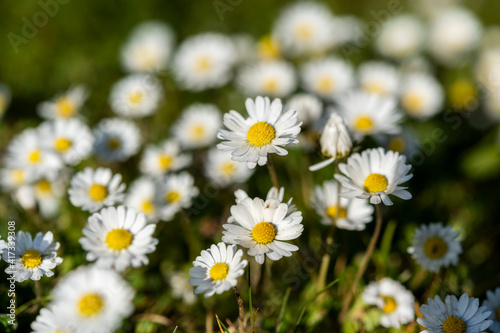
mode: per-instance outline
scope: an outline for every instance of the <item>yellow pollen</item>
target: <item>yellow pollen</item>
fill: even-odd
[[[393,151],[402,153],[404,150],[406,146],[405,140],[403,138],[399,137],[395,137],[391,139],[389,143],[389,149]]]
[[[380,174],[372,173],[365,179],[364,186],[365,191],[371,193],[375,193],[386,190],[388,185],[388,182],[386,177]]]
[[[266,222],[261,222],[259,223],[253,227],[252,232],[252,236],[257,243],[262,244],[268,244],[272,242],[275,238],[276,236],[276,230],[274,226],[270,223]]]
[[[167,193],[165,197],[166,202],[171,203],[175,203],[179,201],[181,197],[180,193],[176,191],[171,191]]]
[[[148,215],[152,214],[155,210],[155,207],[151,200],[147,200],[143,202],[141,206],[141,210],[147,215]]]
[[[258,122],[251,126],[247,133],[247,138],[249,142],[252,146],[258,147],[262,147],[266,145],[270,144],[275,137],[276,133],[275,129],[269,124],[265,122],[261,121],[262,122]]]
[[[277,40],[275,39],[270,35],[266,35],[259,40],[257,44],[257,51],[260,58],[265,60],[274,59],[278,58],[280,55],[280,46]]]
[[[460,109],[465,109],[476,99],[477,95],[476,89],[473,83],[465,79],[461,79],[456,81],[450,86],[449,91],[449,100],[453,107]]]
[[[380,297],[384,300],[384,306],[382,309],[382,310],[385,314],[389,314],[393,312],[397,309],[397,303],[393,297],[381,295]]]
[[[108,193],[107,188],[103,185],[98,184],[94,184],[90,187],[89,192],[89,194],[92,199],[96,201],[101,201],[105,199],[107,197]]]
[[[161,169],[166,170],[170,168],[172,164],[173,160],[173,159],[170,155],[164,154],[160,154],[158,158],[158,163]]]
[[[279,81],[274,77],[268,77],[270,78],[266,78],[263,83],[263,87],[264,91],[271,94],[276,93],[277,90],[279,86]]]
[[[116,150],[120,148],[121,144],[120,140],[116,138],[110,138],[108,142],[108,148],[111,150]]]
[[[24,170],[20,169],[14,169],[10,171],[10,177],[11,177],[14,184],[18,185],[24,183],[25,177],[25,175]]]
[[[309,40],[312,37],[313,33],[313,29],[311,25],[307,22],[303,22],[296,27],[294,33],[296,37],[300,40],[305,41]]]
[[[342,207],[338,208],[339,207],[335,205],[331,205],[327,210],[326,213],[330,218],[334,220],[337,218],[342,219],[346,218],[347,214],[347,213],[346,209]]]
[[[383,85],[376,82],[367,82],[363,85],[363,89],[368,92],[374,94],[383,95],[387,93],[387,91],[385,87]]]
[[[233,176],[236,171],[236,166],[234,162],[230,161],[227,161],[222,164],[221,163],[220,169],[221,173],[226,176]]]
[[[140,103],[143,99],[143,93],[139,91],[134,91],[128,95],[130,104],[136,104]]]
[[[325,94],[331,92],[334,88],[335,86],[333,78],[332,78],[328,76],[322,76],[318,78],[316,84],[317,90],[321,93]]]
[[[367,116],[359,116],[356,120],[354,126],[357,130],[361,132],[366,133],[370,132],[373,128],[373,122],[371,118]]]
[[[33,164],[39,163],[41,160],[41,153],[40,149],[34,149],[28,156],[28,161]]]
[[[211,59],[210,58],[206,56],[202,56],[197,59],[195,64],[195,68],[198,72],[203,73],[207,72],[208,71],[213,67],[213,63]]]
[[[44,179],[42,180],[41,180],[36,184],[36,188],[41,192],[42,192],[46,193],[51,192],[51,183],[48,181]]]
[[[437,237],[432,237],[428,239],[427,240],[424,245],[424,252],[427,257],[431,259],[439,259],[441,258],[447,253],[448,247],[447,243],[441,238],[436,236]]]
[[[133,236],[130,232],[124,229],[117,228],[119,229],[114,229],[110,231],[107,233],[105,241],[109,248],[118,251],[129,247],[132,242]]]
[[[443,332],[448,333],[464,333],[466,330],[466,323],[461,319],[455,316],[449,316],[443,323],[442,330],[443,328]]]
[[[228,264],[224,263],[215,263],[210,270],[210,276],[212,280],[217,281],[222,280],[226,278],[228,274],[229,268]]]
[[[79,299],[78,305],[78,309],[80,314],[84,317],[92,317],[98,314],[102,310],[103,306],[103,301],[102,297],[98,294],[86,294]]]
[[[27,268],[35,268],[39,266],[42,262],[42,256],[40,252],[35,250],[29,249],[22,255],[22,259],[23,265]]]
[[[402,104],[405,109],[409,112],[414,114],[418,114],[422,111],[423,103],[423,99],[421,95],[417,93],[413,93],[409,92],[402,97]]]
[[[75,113],[76,109],[74,104],[71,99],[64,97],[60,97],[56,102],[56,112],[59,117],[64,118],[68,118],[72,117]]]
[[[72,145],[72,142],[66,138],[60,137],[61,138],[57,138],[54,143],[54,148],[60,152],[64,152],[68,150]]]
[[[190,134],[193,139],[198,140],[199,140],[205,137],[205,126],[204,126],[201,124],[196,124],[190,127]]]

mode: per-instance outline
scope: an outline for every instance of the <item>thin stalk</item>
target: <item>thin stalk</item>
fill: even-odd
[[[42,294],[40,281],[36,280],[35,281],[35,299],[40,299],[42,298]],[[26,313],[31,314],[35,313],[40,307],[40,302],[35,302],[32,307],[26,310]]]
[[[271,177],[272,183],[273,181],[273,186],[277,188],[278,190],[280,189],[276,171],[274,165],[269,155],[266,164]]]
[[[243,301],[239,292],[239,290],[235,285],[233,288],[237,301],[239,310],[239,319],[238,317],[239,325],[238,323],[239,331],[240,333],[244,333],[244,305]]]

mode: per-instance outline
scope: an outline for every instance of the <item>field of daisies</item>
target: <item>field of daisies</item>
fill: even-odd
[[[289,333],[296,332],[409,332],[455,333],[500,332],[499,210],[500,166],[500,28],[496,1],[463,2],[454,0],[320,2],[219,0],[196,3],[150,1],[117,10],[112,3],[46,0],[14,3],[8,11],[1,10],[2,30],[0,77],[0,279],[0,332],[44,333],[173,332]]]

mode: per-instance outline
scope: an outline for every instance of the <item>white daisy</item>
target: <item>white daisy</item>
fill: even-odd
[[[124,279],[117,273],[111,270],[100,268],[96,266],[89,266],[85,267],[81,267],[67,274],[64,278],[53,290],[53,300],[51,304],[55,309],[59,309],[62,312],[56,314],[64,318],[69,327],[73,329],[75,333],[82,333],[86,332],[99,333],[107,333],[116,331],[122,325],[122,320],[133,312],[133,305],[132,300],[134,295],[134,291]]]
[[[248,96],[266,95],[274,97],[285,97],[292,93],[296,89],[297,83],[294,67],[290,63],[280,60],[276,60],[274,61],[261,61],[247,66],[240,71],[237,78],[237,83],[244,94]]]
[[[488,318],[493,321],[492,325],[489,328],[490,331],[494,333],[500,333],[500,288],[497,288],[493,291],[489,290],[486,293],[487,297],[483,302],[483,306],[487,308],[487,310],[492,312]]]
[[[33,194],[37,203],[38,209],[41,215],[47,219],[55,218],[59,212],[60,201],[66,194],[66,177],[56,176],[49,178],[42,178],[38,180],[31,186]]]
[[[245,183],[250,177],[253,174],[254,170],[247,167],[245,163],[234,161],[233,162],[231,152],[223,151],[216,149],[212,149],[208,151],[206,163],[204,164],[205,174],[210,181],[219,187],[225,187],[232,184],[239,183]]]
[[[412,293],[408,290],[400,283],[388,278],[384,278],[375,282],[371,282],[365,289],[362,295],[363,301],[368,304],[377,306],[382,312],[381,320],[380,322],[382,326],[387,328],[391,327],[398,328],[402,325],[412,322],[415,317],[414,305],[415,299]]]
[[[180,146],[176,141],[170,140],[165,140],[157,146],[153,145],[148,145],[145,149],[140,162],[140,170],[143,174],[155,177],[162,176],[169,172],[180,170],[190,165],[192,161],[192,157],[187,154],[181,154]]]
[[[493,322],[487,319],[490,314],[486,307],[479,307],[479,300],[473,297],[469,298],[468,294],[464,293],[459,299],[453,295],[446,296],[444,303],[438,295],[433,300],[429,298],[428,303],[421,306],[420,308],[423,318],[417,318],[417,322],[422,326],[428,329],[420,332],[451,332],[470,333],[481,332],[488,328]]]
[[[203,148],[211,145],[217,140],[217,132],[222,123],[221,113],[217,106],[207,103],[196,103],[187,107],[183,110],[179,119],[173,124],[172,131],[173,136],[182,147],[188,149]]]
[[[0,82],[0,120],[2,119],[8,108],[10,104],[11,100],[11,93],[10,88],[6,85]]]
[[[100,121],[94,130],[94,135],[95,139],[94,148],[96,155],[103,160],[109,162],[126,160],[137,153],[140,147],[141,139],[141,134],[136,124],[128,120],[117,118],[109,118]]]
[[[418,263],[425,269],[437,273],[441,267],[447,267],[451,265],[457,265],[460,253],[462,252],[461,241],[457,239],[460,234],[452,230],[451,226],[444,226],[440,223],[432,223],[428,225],[423,225],[416,230],[414,234],[411,246],[408,251]]]
[[[120,174],[113,175],[111,169],[101,168],[94,170],[88,167],[82,171],[73,176],[70,187],[68,190],[69,198],[72,204],[77,207],[81,207],[82,210],[94,212],[105,206],[111,206],[122,202],[124,198],[125,184],[121,183],[122,178]]]
[[[66,317],[64,315],[65,310],[63,304],[54,305],[54,303],[50,303],[46,307],[41,309],[38,316],[36,318],[31,324],[32,333],[77,333],[78,328],[74,326],[74,324],[68,322]]]
[[[188,172],[181,172],[183,173],[169,175],[162,181],[158,184],[155,195],[155,206],[157,209],[159,218],[164,221],[169,221],[173,219],[174,215],[182,209],[185,209],[190,207],[192,203],[192,199],[199,194],[198,188],[194,186],[194,179]]]
[[[354,198],[350,199],[339,197],[339,192],[338,183],[333,180],[331,181],[325,181],[322,186],[318,185],[314,187],[314,195],[312,204],[316,211],[322,218],[321,223],[325,225],[331,225],[333,222],[338,228],[348,230],[364,230],[367,224],[373,220],[374,207],[365,200]]]
[[[231,217],[226,224],[223,225],[224,230],[222,240],[226,243],[239,245],[248,249],[248,255],[253,256],[259,264],[263,264],[266,256],[271,260],[278,260],[284,257],[288,257],[292,255],[291,251],[297,251],[299,247],[283,241],[296,239],[301,235],[303,230],[302,219],[302,213],[298,211],[289,212],[289,205],[274,199],[269,199],[265,201],[259,198],[246,198],[241,200],[235,205],[231,207]]]
[[[89,261],[96,261],[97,266],[105,268],[112,268],[119,272],[130,266],[136,268],[149,263],[148,257],[145,255],[155,251],[158,240],[152,237],[156,227],[156,224],[147,224],[146,216],[142,212],[137,213],[134,208],[123,206],[105,208],[89,217],[87,225],[82,231],[84,237],[80,238],[79,241],[85,251],[88,251],[85,258]]]
[[[322,59],[309,61],[304,64],[301,69],[301,75],[304,89],[321,97],[330,100],[350,89],[354,84],[354,72],[351,64],[343,60],[331,57]]]
[[[134,118],[148,116],[156,112],[163,97],[163,89],[159,80],[149,74],[132,74],[118,81],[112,86],[109,98],[109,103],[113,111],[120,116]]]
[[[220,294],[236,286],[238,277],[244,274],[244,270],[248,263],[247,260],[242,260],[243,250],[237,250],[237,245],[227,245],[221,242],[216,245],[212,245],[209,249],[201,251],[201,255],[197,257],[193,263],[194,267],[189,270],[190,277],[189,283],[196,287],[194,294],[205,293],[205,299],[215,294]]]
[[[37,108],[38,114],[43,118],[51,120],[56,119],[65,119],[72,118],[78,115],[89,94],[88,90],[83,84],[69,88],[67,91],[56,96],[53,100],[40,103]]]
[[[415,118],[423,120],[428,119],[440,111],[444,101],[444,92],[442,86],[433,76],[422,73],[411,73],[406,76],[403,81],[400,93],[400,99],[402,107],[406,112],[409,115]]]
[[[127,196],[125,200],[125,205],[129,207],[134,208],[137,212],[141,212],[145,214],[149,222],[157,223],[158,219],[157,212],[157,208],[155,204],[155,200],[156,186],[155,180],[144,177],[140,177],[131,184],[128,190]]]
[[[347,163],[342,163],[338,165],[339,169],[343,174],[336,174],[335,177],[342,185],[341,197],[350,198],[370,199],[370,204],[378,204],[381,202],[388,206],[393,204],[388,194],[391,194],[405,200],[411,199],[411,195],[404,187],[398,186],[412,178],[413,174],[407,172],[411,169],[411,165],[405,163],[406,157],[390,150],[386,152],[381,148],[364,150],[361,154],[355,153],[348,158]]]
[[[125,44],[121,50],[121,64],[125,71],[130,72],[158,72],[166,69],[172,52],[174,40],[174,34],[171,28],[165,23],[158,21],[148,21],[140,24],[134,28]]]
[[[174,75],[180,87],[188,90],[197,91],[223,86],[230,80],[232,68],[237,59],[235,48],[230,38],[221,34],[213,33],[205,33],[191,37],[183,42],[175,54],[173,67]]]
[[[189,282],[189,275],[184,272],[174,272],[168,276],[168,281],[170,285],[173,298],[181,300],[184,304],[191,305],[196,302],[196,297],[193,292],[191,284]]]
[[[249,168],[253,168],[258,164],[261,166],[267,164],[267,153],[275,153],[282,156],[288,153],[282,146],[292,143],[298,143],[296,137],[300,130],[301,122],[297,120],[297,110],[291,110],[285,111],[280,99],[274,99],[271,104],[270,98],[258,96],[255,101],[250,98],[246,100],[245,105],[250,118],[245,118],[237,112],[232,110],[224,115],[224,124],[229,130],[221,129],[218,134],[218,138],[222,140],[226,140],[217,145],[218,150],[231,151],[233,160],[241,162],[246,162]]]
[[[53,235],[50,231],[46,233],[38,232],[33,240],[29,232],[18,231],[14,240],[15,256],[14,258],[8,256],[8,250],[4,247],[2,258],[11,265],[5,269],[5,273],[13,275],[16,282],[22,282],[29,279],[34,280],[39,280],[43,276],[50,277],[54,275],[53,269],[57,266],[62,263],[63,259],[57,256],[57,251],[60,247],[60,243],[55,241]]]
[[[360,65],[358,69],[358,78],[361,89],[372,94],[389,95],[394,95],[398,92],[400,84],[400,76],[396,67],[388,63],[377,61],[368,61]]]
[[[422,23],[416,17],[405,14],[392,17],[384,22],[380,31],[375,40],[375,47],[379,53],[387,57],[398,59],[410,58],[416,55],[422,50],[426,37],[425,30]]]
[[[34,174],[26,171],[24,168],[19,168],[6,166],[0,170],[0,184],[3,191],[10,191],[15,190],[21,187],[32,183],[36,178]]]
[[[289,110],[297,110],[297,119],[302,122],[304,126],[317,122],[321,116],[323,109],[323,104],[319,98],[311,94],[303,93],[299,93],[290,97],[286,105]]]

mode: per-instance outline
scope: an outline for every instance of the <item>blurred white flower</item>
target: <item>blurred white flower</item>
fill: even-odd
[[[137,212],[141,212],[145,214],[149,222],[155,223],[158,222],[157,209],[155,202],[156,184],[155,180],[145,177],[140,177],[133,182],[129,187],[125,201],[125,205],[129,207],[134,208]]]
[[[247,66],[240,71],[237,78],[237,83],[239,87],[245,95],[250,96],[265,95],[275,97],[285,97],[292,93],[296,88],[297,82],[294,68],[290,63],[280,60],[278,61],[262,61]]]
[[[303,86],[306,91],[317,95],[325,99],[331,100],[349,90],[355,84],[354,76],[354,72],[351,64],[343,60],[331,57],[322,59],[309,61],[304,64],[301,69],[301,75]]]
[[[194,103],[185,108],[177,120],[172,127],[172,133],[175,140],[185,149],[194,149],[206,147],[211,145],[217,140],[217,133],[222,123],[222,118],[220,110],[214,104],[204,103]]]
[[[254,170],[247,167],[245,163],[241,162],[233,161],[231,153],[227,151],[223,151],[216,149],[212,149],[208,151],[206,163],[204,165],[205,173],[208,179],[219,187],[225,187],[234,184],[246,182],[254,172]]]
[[[496,288],[494,291],[488,290],[486,293],[486,298],[483,302],[483,307],[486,307],[487,310],[491,312],[491,313],[488,319],[492,320],[492,324],[489,328],[490,331],[494,333],[500,333],[500,294],[500,288]]]
[[[137,153],[140,147],[141,141],[141,134],[137,125],[131,121],[119,118],[108,118],[100,121],[94,129],[94,135],[95,139],[94,146],[94,150],[97,157],[107,162],[125,161],[126,160]]]
[[[169,283],[171,288],[172,295],[174,298],[182,300],[182,302],[188,305],[193,305],[196,301],[196,297],[192,291],[192,287],[188,280],[189,280],[189,275],[183,272],[175,272],[170,274],[168,278]]]
[[[88,90],[83,84],[69,88],[66,92],[56,95],[53,100],[40,103],[37,108],[38,114],[43,118],[51,120],[56,119],[66,119],[78,116],[81,109],[89,94]]]
[[[400,98],[402,107],[406,112],[410,116],[421,120],[425,120],[433,116],[440,111],[444,101],[444,92],[441,85],[434,76],[422,73],[412,73],[404,77],[400,93]]]
[[[155,195],[155,206],[158,211],[159,218],[164,221],[169,221],[173,219],[174,215],[182,209],[189,208],[192,204],[192,199],[199,194],[198,188],[194,184],[194,179],[188,172],[183,172],[179,174],[172,174],[165,177],[165,179],[158,183]]]
[[[323,104],[319,98],[311,94],[303,93],[299,93],[294,95],[289,98],[286,105],[287,109],[297,111],[297,119],[302,122],[304,126],[314,123],[320,119],[323,109]]]
[[[181,153],[181,149],[178,143],[173,140],[165,140],[157,145],[147,145],[141,159],[139,169],[143,174],[154,177],[158,177],[166,174],[167,173],[180,170],[190,165],[192,161],[192,157],[190,155]]]
[[[379,53],[387,57],[401,60],[399,59],[409,58],[418,54],[423,48],[426,36],[426,32],[422,23],[415,16],[404,14],[402,15],[394,16],[383,23],[381,30],[375,41],[375,47]]]
[[[368,61],[361,64],[358,69],[358,77],[360,88],[365,91],[373,94],[386,95],[396,95],[399,89],[400,83],[400,76],[396,67],[388,63],[379,61]]]

